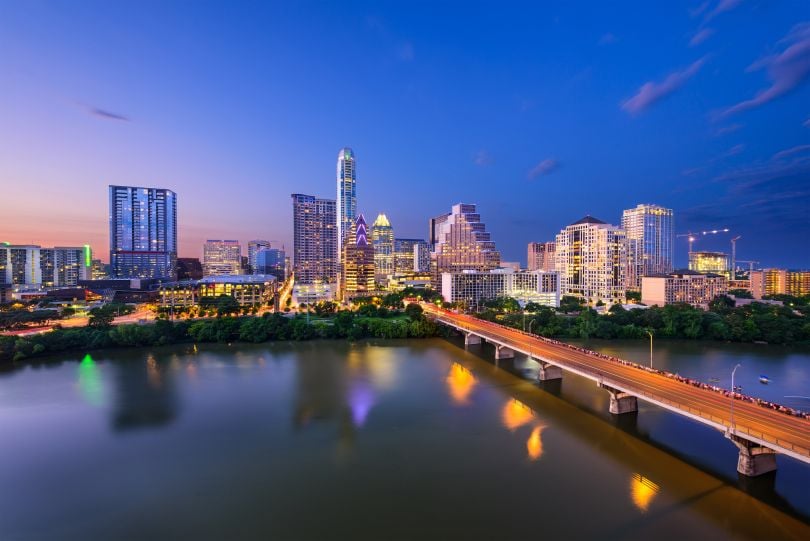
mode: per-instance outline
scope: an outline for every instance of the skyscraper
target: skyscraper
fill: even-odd
[[[173,191],[165,189],[137,187],[117,186],[109,185],[110,255],[111,273],[113,278],[174,278],[177,255],[177,196]]]
[[[40,259],[43,287],[75,287],[79,280],[87,280],[92,278],[92,252],[89,244],[81,247],[68,247],[40,248]]]
[[[345,147],[338,154],[336,179],[337,183],[336,214],[337,234],[337,248],[338,254],[342,254],[342,247],[344,241],[353,228],[357,212],[356,191],[356,172],[355,157],[351,148]]]
[[[0,247],[0,267],[4,272],[0,273],[0,284],[15,285],[42,285],[42,280],[40,247],[32,245],[11,245],[4,242]]]
[[[259,251],[256,255],[256,267],[254,267],[254,274],[273,275],[281,282],[286,279],[285,272],[285,262],[286,258],[284,250],[270,248],[266,248]]]
[[[335,200],[320,199],[313,196],[301,194],[292,194],[294,239],[293,252],[293,268],[296,284],[311,284],[316,281],[330,283],[337,282],[338,261],[336,221],[336,204]]]
[[[568,295],[580,297],[590,304],[604,303],[609,305],[619,302],[624,302],[626,297],[625,282],[625,274],[627,263],[625,231],[617,226],[610,225],[589,215],[564,228],[556,237],[556,247],[555,266],[560,275],[560,283],[561,295]]]
[[[344,246],[343,261],[343,272],[341,284],[343,298],[347,299],[369,293],[375,289],[375,256],[373,246],[368,242],[367,225],[361,213],[357,219]],[[352,236],[353,232],[353,241],[349,242]]]
[[[371,241],[374,251],[375,279],[377,283],[385,283],[388,277],[393,274],[395,270],[394,259],[394,232],[390,223],[385,214],[380,213],[371,227]]]
[[[673,251],[674,241],[673,210],[656,205],[646,204],[639,204],[636,208],[624,210],[621,225],[627,234],[628,266],[626,279],[627,289],[639,291],[641,287],[641,277],[645,276],[669,274],[673,269]]]
[[[394,272],[399,273],[422,272],[429,272],[429,256],[428,243],[422,239],[396,238],[394,241]]]
[[[434,287],[441,288],[440,277],[442,273],[469,270],[487,271],[498,268],[500,264],[500,254],[481,220],[474,204],[464,204],[460,203],[453,206],[450,214],[431,220],[431,232],[435,262],[433,275]]]
[[[529,271],[540,270],[547,271],[551,271],[555,270],[555,256],[556,246],[554,242],[531,242],[528,244],[527,257],[527,267]]]
[[[236,275],[242,274],[242,265],[241,246],[237,240],[207,240],[204,245],[203,250],[203,276]]]
[[[253,240],[248,242],[248,265],[252,274],[260,274],[257,270],[257,262],[256,258],[259,251],[263,249],[267,249],[271,248],[270,242],[265,240]]]

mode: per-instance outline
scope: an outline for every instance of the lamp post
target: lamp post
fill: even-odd
[[[652,370],[653,366],[653,335],[652,331],[648,329],[648,330],[644,331],[649,335],[650,341],[650,367]]]
[[[537,321],[535,319],[531,319],[529,323],[529,333],[531,334],[532,325]]]
[[[734,396],[735,390],[734,379],[736,370],[742,365],[738,363],[733,369],[731,375],[731,392],[730,399],[731,397],[730,408],[730,424],[729,428],[732,435],[734,431]]]

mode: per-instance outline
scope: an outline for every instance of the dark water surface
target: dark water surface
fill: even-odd
[[[782,458],[775,480],[740,490],[735,472],[735,449],[718,433],[641,403],[639,415],[617,421],[607,414],[607,394],[575,376],[542,388],[530,380],[534,364],[521,358],[493,367],[486,345],[466,352],[451,341],[436,340],[359,343],[333,342],[164,348],[96,353],[0,374],[0,540],[247,539],[810,539],[805,502],[810,468]],[[803,366],[782,367],[791,377],[808,378],[807,356]],[[781,381],[781,369],[772,367],[770,376]]]

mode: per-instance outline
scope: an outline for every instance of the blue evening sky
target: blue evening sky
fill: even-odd
[[[269,239],[292,245],[291,192],[335,198],[335,161],[340,147],[351,146],[357,155],[359,208],[371,222],[379,211],[387,213],[398,237],[426,237],[428,219],[458,202],[476,203],[505,259],[525,261],[526,242],[551,240],[559,229],[587,214],[617,224],[623,210],[645,201],[675,208],[677,232],[728,227],[738,236],[738,258],[760,260],[763,266],[810,267],[810,5],[809,1],[575,2],[124,2],[0,1],[0,240],[60,245],[88,242],[107,260],[107,184],[129,184],[173,188],[179,195],[180,256],[199,256],[204,238]],[[695,248],[729,250],[730,234],[700,241]],[[686,241],[678,239],[677,263],[685,263]]]

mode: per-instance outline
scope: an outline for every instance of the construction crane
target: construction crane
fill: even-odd
[[[739,260],[738,263],[745,263],[749,264],[749,279],[755,265],[760,263],[759,261],[743,260]]]
[[[724,228],[722,229],[718,229],[702,231],[694,233],[690,231],[686,233],[676,235],[677,238],[685,237],[688,239],[689,245],[689,254],[691,255],[694,242],[701,236],[711,235],[730,232],[728,228]]]
[[[731,276],[733,280],[736,272],[736,241],[742,237],[739,235],[731,239],[731,244],[732,248],[731,255]]]

